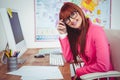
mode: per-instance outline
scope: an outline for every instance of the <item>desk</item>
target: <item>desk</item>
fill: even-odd
[[[45,56],[45,58],[34,58],[34,54],[38,53],[39,49],[29,49],[19,58],[26,58],[27,59],[25,63],[23,64],[19,64],[19,67],[29,65],[30,66],[34,66],[32,65],[36,66],[34,65],[39,66],[49,66],[49,55]],[[0,80],[21,80],[19,79],[22,77],[13,75],[5,74],[8,72],[7,67],[7,65],[5,64],[1,64],[0,62]],[[63,76],[64,80],[71,80],[70,73],[70,67],[69,63],[64,63],[66,64],[62,67],[59,67],[60,70]]]

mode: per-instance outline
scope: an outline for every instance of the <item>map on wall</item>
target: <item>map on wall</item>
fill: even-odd
[[[59,13],[61,7],[64,3],[65,2],[72,2],[76,4],[81,7],[84,12],[87,18],[88,16],[92,21],[93,22],[96,24],[101,25],[101,27],[108,28],[106,29],[110,28],[110,20],[111,12],[110,14],[111,9],[110,11],[111,0],[34,0],[35,12],[35,41],[54,41],[58,40],[58,34],[60,33],[58,33],[56,28],[57,26],[58,19]]]

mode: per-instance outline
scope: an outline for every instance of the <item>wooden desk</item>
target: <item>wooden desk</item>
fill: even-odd
[[[26,54],[22,54],[24,55],[20,57],[25,59],[26,58],[27,59],[25,63],[23,64],[19,64],[19,67],[27,65],[32,66],[32,65],[36,66],[34,65],[39,66],[48,66],[49,64],[49,56],[48,55],[44,57],[46,58],[34,58],[34,54],[35,54],[40,50],[38,49],[29,49],[24,53]],[[7,65],[5,64],[1,64],[0,62],[0,80],[21,80],[19,79],[22,77],[13,75],[5,74],[8,72],[7,67]],[[60,70],[64,78],[64,80],[71,80],[70,73],[70,65],[68,63],[64,63],[66,64],[62,67],[59,67]]]

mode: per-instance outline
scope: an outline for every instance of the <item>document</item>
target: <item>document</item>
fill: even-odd
[[[75,76],[75,72],[72,64],[70,64],[70,67],[71,77],[74,77]]]
[[[82,62],[80,67],[80,64],[70,64],[70,67],[71,77],[74,77],[75,76],[75,72],[77,68],[79,68],[85,64],[83,63]]]
[[[41,80],[56,79],[63,79],[63,77],[58,67],[59,66],[25,66],[21,67],[21,68],[17,70],[12,72],[8,72],[7,74],[17,75],[22,76],[21,79],[24,80]]]

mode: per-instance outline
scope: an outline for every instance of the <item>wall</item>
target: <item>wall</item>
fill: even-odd
[[[120,23],[119,18],[120,20],[120,11],[119,7],[120,3],[119,5],[120,1],[120,0],[112,0],[112,4],[111,11],[112,9],[111,14],[111,28],[114,29],[120,29]]]
[[[43,43],[39,42],[35,42],[34,35],[35,37],[34,32],[34,0],[0,0],[0,8],[11,8],[20,10],[20,18],[23,31],[23,32],[26,42],[28,48],[47,47],[45,46],[49,47],[51,46],[53,47],[60,46],[59,42],[41,42]],[[120,29],[120,25],[118,21],[119,21],[120,18],[119,13],[120,15],[120,8],[119,10],[118,6],[120,2],[120,0],[112,0],[112,5],[111,9],[112,9],[111,13],[112,11],[111,16],[111,28],[114,29]]]
[[[0,0],[0,8],[9,8],[16,9],[20,11],[19,14],[20,12],[20,17],[19,15],[21,23],[23,32],[26,42],[28,48],[34,48],[37,47],[35,48],[44,47],[57,47],[55,46],[59,47],[60,45],[58,41],[56,42],[35,42],[34,36],[35,38],[34,31],[34,27],[35,29],[34,24],[34,0]]]

